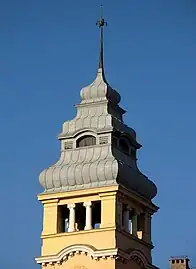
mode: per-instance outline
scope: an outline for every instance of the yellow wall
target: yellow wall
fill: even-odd
[[[108,192],[102,193],[102,191],[93,193],[93,191],[87,195],[84,191],[78,192],[73,197],[73,193],[69,193],[68,197],[66,192],[65,196],[58,199],[55,196],[54,198],[49,196],[49,200],[45,194],[43,197],[39,196],[40,200],[44,198],[43,203],[44,207],[42,239],[42,256],[51,255],[56,254],[64,248],[71,245],[78,244],[87,244],[92,245],[98,249],[114,248],[116,244],[115,238],[116,202],[116,196],[115,187],[109,190]],[[58,219],[57,212],[58,214],[58,206],[67,204],[88,202],[91,201],[101,201],[101,229],[65,233],[57,233]]]
[[[79,245],[87,245],[91,246],[99,251],[104,250],[108,250],[109,251],[116,248],[126,252],[128,248],[140,249],[151,262],[151,246],[134,236],[122,231],[119,227],[120,218],[119,213],[119,196],[123,199],[129,201],[125,194],[119,193],[118,186],[114,186],[114,187],[100,188],[62,193],[48,194],[42,194],[37,197],[44,205],[43,216],[42,247],[41,256],[47,259],[57,254],[64,249],[70,246]],[[101,224],[100,229],[94,229],[86,231],[85,230],[81,231],[58,233],[58,206],[79,203],[93,202],[94,201],[101,201]],[[87,255],[76,255],[73,257],[69,257],[67,261],[59,265],[57,263],[51,264],[47,263],[43,268],[49,268],[54,269],[58,268],[65,269],[91,269],[89,268],[98,269],[111,269],[115,268],[122,269],[126,269],[130,268],[135,269],[139,268],[137,264],[133,261],[128,261],[128,264],[122,264],[122,262],[116,260],[108,257],[106,260],[101,258],[98,262]],[[135,204],[138,206],[139,202]],[[129,198],[131,199],[131,194]]]
[[[101,229],[85,231],[82,231],[70,233],[63,233],[52,236],[46,237],[43,238],[42,253],[43,256],[51,255],[56,254],[66,247],[69,246],[76,244],[80,244],[93,245],[95,248],[100,249],[114,248],[116,244],[115,235],[115,229],[113,228],[111,229]]]
[[[116,234],[116,243],[120,249],[124,250],[125,252],[128,249],[133,248],[138,249],[143,252],[146,257],[148,257],[149,261],[151,261],[151,249],[149,245],[142,243],[141,244],[141,240],[134,237],[133,236],[126,233],[123,233],[119,231],[117,231]]]

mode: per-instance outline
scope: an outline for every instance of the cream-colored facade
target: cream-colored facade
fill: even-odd
[[[38,199],[43,203],[44,209],[44,213],[42,239],[42,256],[37,258],[37,262],[50,268],[55,268],[61,266],[64,268],[78,268],[76,266],[84,266],[84,268],[101,268],[128,268],[134,264],[134,268],[154,268],[151,264],[151,249],[152,247],[150,225],[152,213],[157,210],[156,206],[143,200],[142,197],[128,191],[122,187],[116,186],[112,187],[106,187],[75,191],[65,193],[45,194],[38,195]],[[60,232],[59,227],[60,218],[59,209],[62,206],[68,206],[74,210],[74,205],[79,204],[90,205],[92,211],[93,202],[101,201],[101,221],[99,229],[91,229],[76,231],[76,225],[74,225],[74,231]],[[126,205],[130,209],[134,210],[139,216],[143,211],[143,207],[148,208],[144,216],[144,226],[141,231],[134,227],[130,231],[123,223],[123,217],[126,219],[126,210],[122,217],[122,205]]]
[[[151,217],[159,208],[151,202],[156,193],[156,185],[138,170],[136,152],[141,146],[136,140],[136,134],[133,129],[124,124],[122,115],[126,112],[119,106],[120,96],[106,81],[103,66],[103,31],[104,21],[102,17],[98,23],[101,31],[101,40],[99,68],[94,82],[81,90],[81,102],[77,107],[77,114],[74,119],[63,124],[62,132],[58,137],[61,142],[61,153],[59,161],[42,172],[39,179],[45,191],[38,196],[39,201],[43,204],[43,223],[41,256],[35,259],[43,268],[60,269],[106,269],[117,269],[157,268],[152,263],[151,251],[153,247],[151,237]]]
[[[187,256],[179,256],[177,257],[171,257],[169,261],[170,265],[170,269],[190,269],[189,264],[189,260]]]

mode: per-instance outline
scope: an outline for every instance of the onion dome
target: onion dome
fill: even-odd
[[[120,100],[120,94],[109,85],[105,77],[103,63],[103,27],[106,23],[102,17],[98,23],[100,30],[100,55],[98,71],[95,80],[88,86],[83,88],[80,93],[81,101],[77,108],[77,113],[74,119],[64,122],[62,131],[58,138],[61,142],[61,148],[60,159],[53,165],[41,172],[39,179],[41,185],[47,193],[62,192],[83,189],[116,185],[120,185],[141,195],[150,200],[156,195],[157,191],[155,184],[142,174],[137,166],[136,151],[142,146],[137,142],[135,131],[131,128],[124,124],[123,119],[124,110],[119,106]]]

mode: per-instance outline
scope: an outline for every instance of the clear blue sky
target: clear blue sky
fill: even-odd
[[[0,134],[1,152],[1,220],[0,224],[1,236],[1,268],[8,269],[23,268],[33,269],[38,267],[32,259],[40,254],[40,235],[42,223],[42,208],[36,198],[41,189],[38,183],[39,172],[59,158],[59,143],[55,137],[61,130],[62,123],[75,115],[74,104],[79,102],[79,92],[82,87],[92,82],[96,74],[98,55],[98,42],[99,34],[95,24],[99,16],[99,1],[85,0],[81,1],[53,0],[42,1],[38,0],[0,0],[0,110],[1,130]],[[154,201],[160,206],[160,211],[153,217],[153,238],[155,246],[153,253],[154,264],[167,269],[169,255],[188,254],[195,266],[196,232],[195,193],[196,185],[195,170],[196,156],[196,128],[195,124],[196,102],[196,0],[128,0],[120,1],[104,0],[105,16],[109,24],[105,33],[105,64],[107,77],[111,85],[119,91],[122,97],[121,105],[128,111],[125,117],[126,123],[136,129],[139,141],[143,146],[139,153],[139,163],[141,170],[149,176],[158,186],[158,194]]]

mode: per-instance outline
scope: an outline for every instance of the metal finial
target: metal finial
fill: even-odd
[[[103,7],[101,4],[101,12],[100,19],[101,20],[97,21],[96,26],[97,24],[100,29],[100,53],[99,64],[99,68],[103,69],[103,28],[106,24],[107,27],[107,21],[106,23],[103,17]]]

